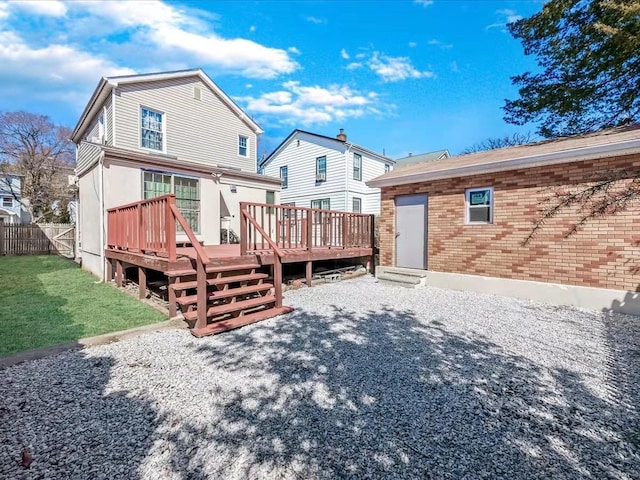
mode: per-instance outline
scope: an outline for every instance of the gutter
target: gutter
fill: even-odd
[[[383,175],[367,182],[366,186],[378,188],[432,181],[460,177],[494,173],[525,168],[531,168],[573,162],[628,155],[640,153],[640,139],[634,139],[620,142],[594,146],[582,147],[563,151],[496,161],[477,165],[470,165],[429,172],[415,172],[387,178]]]

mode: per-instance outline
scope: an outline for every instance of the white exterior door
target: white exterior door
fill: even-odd
[[[396,252],[396,266],[406,268],[423,269],[427,269],[427,195],[423,194],[421,195],[409,195],[399,196],[395,198],[396,211],[396,230],[395,234]]]

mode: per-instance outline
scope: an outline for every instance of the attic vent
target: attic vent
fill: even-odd
[[[200,87],[196,86],[194,86],[194,99],[199,100],[201,99],[201,91]]]

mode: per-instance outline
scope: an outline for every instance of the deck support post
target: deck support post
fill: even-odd
[[[107,282],[111,282],[113,280],[114,276],[113,260],[108,258],[106,260],[106,280]]]
[[[199,258],[196,262],[197,284],[197,318],[195,326],[195,329],[200,329],[207,326],[207,279],[206,268],[203,262]]]
[[[118,287],[122,287],[123,283],[123,265],[121,260],[116,260],[116,284]]]
[[[274,287],[276,300],[275,305],[276,309],[282,307],[282,302],[283,298],[282,291],[282,264],[280,256],[274,251],[274,277]]]
[[[312,276],[312,261],[307,261],[306,264],[306,285],[311,288]]]
[[[147,288],[147,279],[146,272],[145,268],[141,267],[138,267],[138,272],[139,294],[139,298],[142,299],[146,298]]]
[[[175,277],[168,277],[167,291],[168,291],[168,304],[169,318],[173,318],[177,315],[176,294],[174,289],[172,288],[178,279]]]

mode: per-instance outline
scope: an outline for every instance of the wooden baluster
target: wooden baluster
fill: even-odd
[[[202,261],[202,259],[198,257],[196,260],[197,274],[197,318],[195,328],[198,329],[206,327],[207,323],[207,279],[206,268]]]
[[[278,254],[274,250],[274,285],[276,300],[275,306],[278,308],[282,307],[282,265],[281,260]]]
[[[176,231],[175,218],[171,210],[171,205],[175,205],[175,196],[170,196],[165,202],[166,206],[165,213],[167,252],[170,262],[176,262]],[[205,276],[205,284],[206,282],[206,274]]]

